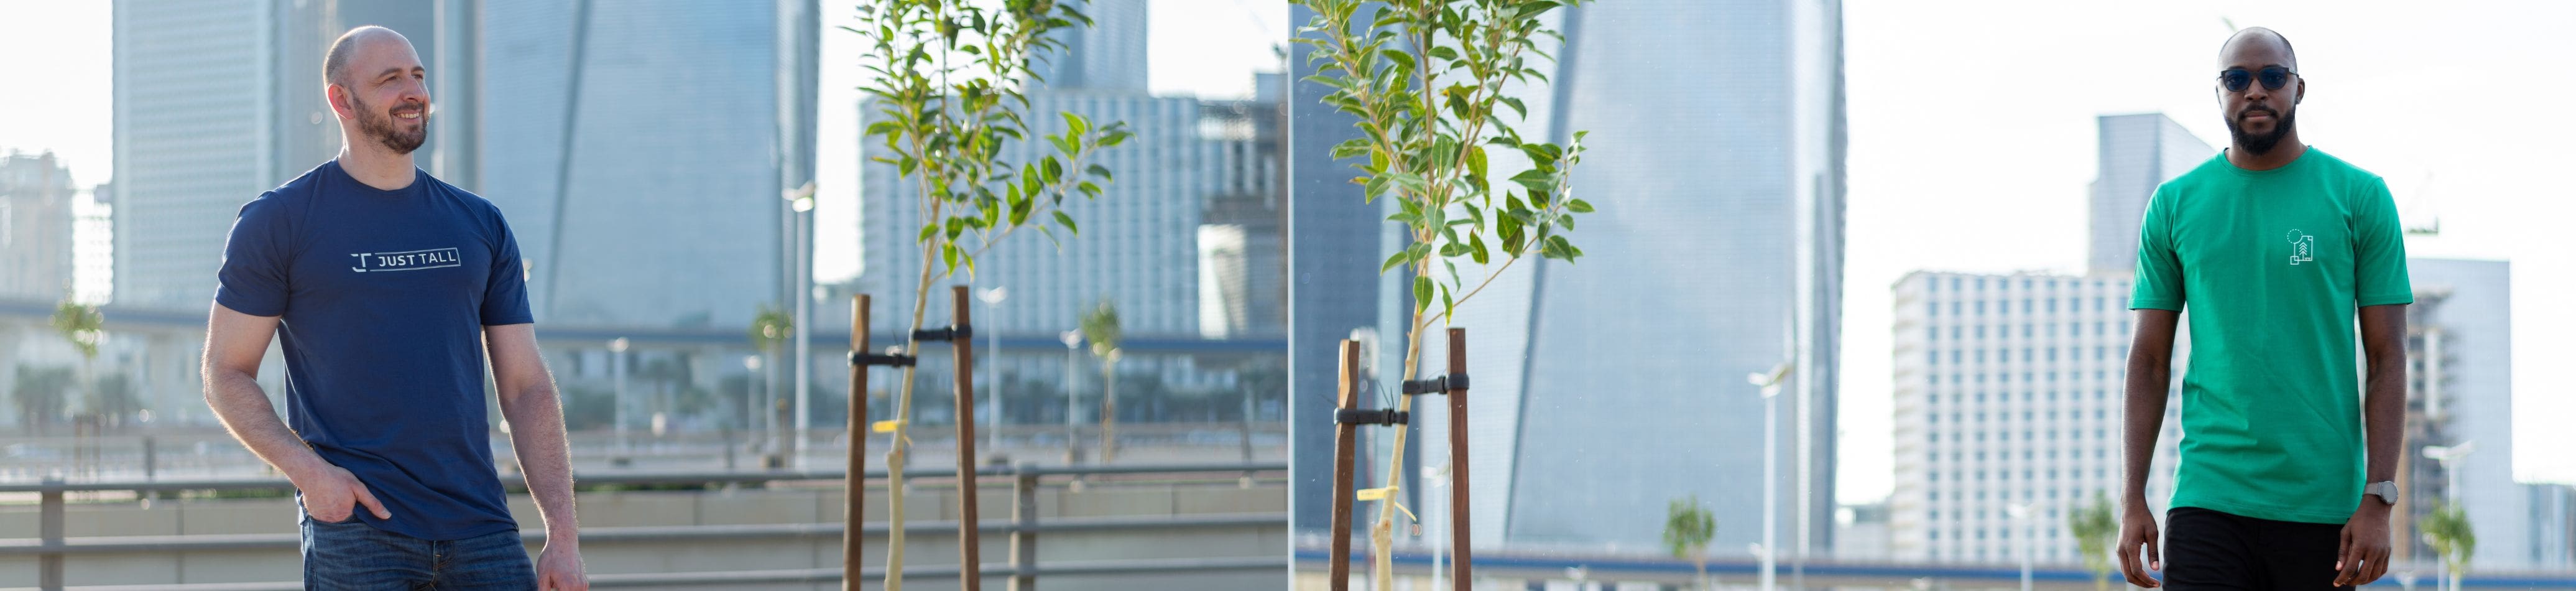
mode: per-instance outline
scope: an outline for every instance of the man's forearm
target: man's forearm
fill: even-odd
[[[2124,396],[2123,429],[2123,501],[2137,503],[2145,502],[2145,488],[2165,409],[2170,381],[2170,362],[2145,355],[2133,355],[2129,363]]]
[[[2401,356],[2394,360],[2374,360],[2370,365],[2364,400],[2364,416],[2366,455],[2366,482],[2394,481],[2399,456],[2403,448],[2406,376],[2406,365]]]
[[[207,372],[206,399],[210,407],[232,435],[265,462],[291,479],[299,479],[316,467],[327,464],[296,434],[277,417],[274,407],[253,377],[238,371],[216,370]]]
[[[548,544],[577,545],[577,515],[573,498],[573,480],[569,463],[568,443],[559,402],[552,385],[541,381],[514,395],[505,392],[500,398],[504,417],[509,423],[512,442],[528,488],[546,528]]]

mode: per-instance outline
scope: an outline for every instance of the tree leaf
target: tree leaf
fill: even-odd
[[[1079,228],[1071,216],[1060,210],[1052,212],[1054,219],[1068,229],[1069,232],[1077,236],[1079,235]]]

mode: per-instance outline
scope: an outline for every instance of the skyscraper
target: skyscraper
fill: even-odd
[[[1779,399],[1778,539],[1784,559],[1831,547],[1835,395],[1841,285],[1845,137],[1840,2],[1664,2],[1597,3],[1551,14],[1565,38],[1548,84],[1529,94],[1532,120],[1518,127],[1526,137],[1566,142],[1577,129],[1590,131],[1584,162],[1574,171],[1574,192],[1600,207],[1568,235],[1588,254],[1576,262],[1524,260],[1460,310],[1456,325],[1469,329],[1472,536],[1480,544],[1656,545],[1669,500],[1697,495],[1723,525],[1709,547],[1725,553],[1762,540],[1764,401],[1743,376],[1794,362]],[[1435,407],[1417,414],[1424,468],[1435,468],[1447,458],[1445,419]],[[1445,516],[1446,495],[1430,495],[1414,506]]]
[[[810,0],[719,4],[665,0],[622,2],[559,0],[486,4],[477,22],[483,51],[479,104],[481,193],[506,212],[528,266],[531,304],[539,323],[618,327],[709,328],[746,326],[760,305],[789,306],[800,267],[788,257],[803,247],[783,193],[812,179],[816,9]]]
[[[0,297],[48,302],[61,300],[72,294],[75,264],[75,199],[87,199],[77,194],[69,171],[51,153],[29,154],[14,152],[0,156]]]
[[[1054,333],[1075,328],[1082,313],[1101,300],[1115,302],[1126,334],[1198,337],[1201,333],[1201,226],[1210,223],[1212,206],[1221,199],[1258,198],[1271,192],[1276,168],[1252,127],[1235,128],[1229,122],[1268,125],[1269,117],[1244,115],[1274,108],[1267,102],[1204,101],[1185,97],[1154,97],[1141,93],[1039,90],[1029,92],[1032,137],[1062,134],[1066,123],[1056,112],[1076,112],[1098,125],[1124,120],[1135,135],[1120,145],[1102,150],[1096,163],[1111,170],[1114,178],[1096,200],[1074,193],[1059,206],[1080,225],[1079,236],[1056,228],[1054,242],[1027,227],[978,258],[971,280],[964,268],[948,279],[933,279],[934,287],[966,283],[1008,289],[1008,313],[979,323],[1009,333]],[[899,178],[892,166],[869,160],[862,170],[860,249],[864,266],[856,282],[860,292],[876,294],[872,317],[883,324],[909,322],[912,293],[922,267],[917,179]],[[1038,140],[1006,147],[1012,162],[1029,162],[1056,149]],[[948,318],[947,300],[935,290],[927,318]],[[862,147],[862,158],[887,157],[881,142],[871,137]],[[862,106],[863,121],[880,117],[873,106]],[[1047,223],[1033,215],[1031,225]]]
[[[2530,496],[2513,478],[2513,448],[2511,270],[2506,261],[2409,258],[2408,271],[2419,302],[2410,309],[2410,392],[2418,398],[2409,405],[2437,425],[2443,441],[2411,441],[2404,462],[2440,465],[2417,452],[2424,444],[2474,445],[2474,451],[2444,468],[2458,473],[2431,472],[2445,481],[2411,487],[2418,491],[2441,490],[2455,480],[2460,490],[2440,492],[2443,500],[2458,500],[2465,508],[2479,541],[2472,565],[2482,568],[2532,568]]]
[[[187,308],[207,306],[230,223],[241,204],[335,156],[342,144],[337,119],[325,101],[321,65],[331,41],[351,27],[373,24],[390,27],[410,39],[430,75],[434,113],[430,138],[414,155],[418,166],[473,190],[472,157],[472,119],[473,37],[467,23],[479,2],[422,3],[393,0],[315,0],[311,2],[119,0],[114,8],[114,98],[115,202],[115,298],[122,305]]]
[[[1088,90],[1113,93],[1144,94],[1148,89],[1149,60],[1147,30],[1149,23],[1147,0],[1081,0],[1076,8],[1094,20],[1090,26],[1075,26],[1056,31],[1057,39],[1067,44],[1063,51],[1053,53],[1052,58],[1032,63],[1030,68],[1044,79],[1043,87],[1059,90]]]
[[[2160,112],[2098,117],[2097,180],[2091,185],[2090,272],[2096,274],[2126,274],[2134,271],[2138,230],[2143,213],[2157,186],[2186,172],[2211,158],[2216,151]]]
[[[1287,220],[1289,402],[1292,487],[1290,506],[1294,531],[1320,533],[1331,528],[1335,388],[1339,363],[1338,342],[1351,336],[1355,329],[1377,327],[1384,321],[1379,300],[1390,287],[1410,280],[1400,275],[1382,276],[1377,269],[1388,253],[1385,202],[1370,203],[1351,182],[1353,159],[1330,159],[1331,147],[1359,135],[1354,118],[1320,102],[1332,87],[1303,79],[1317,73],[1308,44],[1291,43],[1286,64],[1288,125]],[[1289,26],[1302,27],[1316,16],[1306,6],[1290,6]]]
[[[1890,503],[1893,553],[1900,561],[1997,562],[2013,559],[2020,538],[2033,535],[2032,555],[2049,562],[2079,558],[2076,542],[2065,533],[2066,514],[2100,499],[2116,504],[2123,493],[2121,435],[2127,360],[2132,332],[2128,275],[1978,274],[1914,272],[1894,285],[1894,489]],[[2169,494],[2177,446],[2181,360],[2188,357],[2188,335],[2178,335],[2175,372],[2146,492],[2150,508],[2160,515]],[[2016,504],[2030,508],[2029,522],[2009,516]]]

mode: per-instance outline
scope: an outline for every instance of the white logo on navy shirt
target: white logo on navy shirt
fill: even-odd
[[[354,272],[377,272],[402,271],[462,266],[457,247],[381,253],[354,253],[350,255],[357,259],[357,266],[351,267]]]

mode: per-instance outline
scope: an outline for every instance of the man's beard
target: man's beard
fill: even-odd
[[[2276,121],[2274,129],[2268,133],[2256,135],[2245,131],[2240,124],[2245,114],[2253,109],[2248,110],[2228,119],[2227,124],[2234,145],[2253,155],[2259,156],[2267,153],[2276,147],[2278,143],[2295,129],[2295,107],[2285,112],[2272,112]]]
[[[376,109],[352,95],[352,102],[362,136],[374,139],[396,154],[410,154],[425,142],[429,112],[426,104],[420,107],[420,129],[406,132],[396,127],[395,120],[390,113],[381,113]]]

